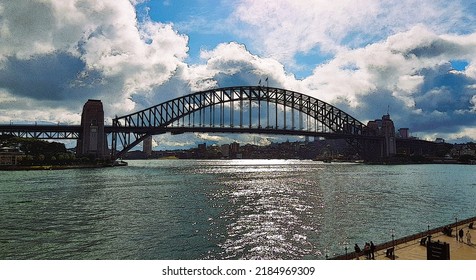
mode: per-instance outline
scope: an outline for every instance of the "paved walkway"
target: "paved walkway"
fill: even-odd
[[[450,260],[476,260],[476,228],[470,229],[468,228],[468,224],[458,225],[458,231],[463,226],[464,234],[463,241],[461,242],[456,240],[455,232],[457,233],[455,228],[453,228],[451,237],[443,234],[442,232],[434,233],[432,235],[432,241],[437,241],[449,243],[450,255]],[[426,246],[420,244],[420,238],[418,238],[395,246],[395,260],[427,260],[427,250]],[[375,260],[390,260],[392,259],[386,256],[386,249],[383,249],[375,252]],[[469,229],[471,235],[471,245],[468,245],[466,239],[466,233]],[[359,260],[366,260],[365,256],[360,256]]]

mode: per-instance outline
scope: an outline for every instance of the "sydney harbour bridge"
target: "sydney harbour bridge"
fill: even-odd
[[[77,155],[93,155],[97,158],[121,158],[125,153],[152,136],[166,133],[177,134],[194,132],[211,133],[240,133],[321,137],[329,139],[344,139],[364,159],[384,158],[391,155],[395,142],[395,129],[386,130],[376,126],[368,126],[335,106],[305,94],[280,88],[256,86],[241,86],[235,87],[217,88],[185,95],[134,113],[114,118],[111,125],[105,125],[103,108],[101,100],[88,100],[84,106],[80,125],[0,125],[0,135],[6,135],[42,139],[77,139]],[[107,139],[111,139],[110,149]]]

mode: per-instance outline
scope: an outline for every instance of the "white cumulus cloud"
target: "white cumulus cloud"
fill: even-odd
[[[476,50],[475,15],[467,11],[475,1],[428,1],[404,0],[396,2],[367,0],[351,1],[297,0],[259,1],[243,0],[235,2],[230,14],[210,23],[219,24],[212,34],[228,31],[237,42],[223,42],[210,49],[203,49],[195,64],[188,64],[189,36],[178,32],[174,24],[155,21],[147,16],[139,17],[134,5],[148,1],[97,0],[20,0],[0,2],[0,123],[13,120],[78,122],[82,106],[88,98],[103,99],[108,120],[115,115],[122,115],[190,93],[217,87],[264,84],[267,78],[269,85],[305,93],[333,104],[363,121],[381,117],[389,108],[397,126],[408,127],[423,134],[434,135],[438,132],[448,137],[466,132],[474,134],[476,103]],[[313,72],[298,80],[292,71],[299,68],[299,53],[309,56],[328,54],[327,60],[312,67]],[[454,61],[464,62],[464,69],[454,69]],[[235,138],[249,143],[250,138],[240,135]],[[193,31],[194,24],[180,23]],[[205,19],[197,15],[193,20],[200,21]],[[169,143],[160,135],[160,143]],[[220,142],[231,140],[223,135]]]

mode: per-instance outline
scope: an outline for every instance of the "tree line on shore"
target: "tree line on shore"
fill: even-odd
[[[51,142],[37,139],[16,137],[17,136],[4,135],[0,135],[0,147],[15,148],[18,152],[23,153],[23,157],[18,163],[18,165],[52,165],[50,164],[61,165],[89,163],[94,161],[94,157],[83,157],[77,158],[74,152],[70,151],[66,148],[65,144],[57,142]]]

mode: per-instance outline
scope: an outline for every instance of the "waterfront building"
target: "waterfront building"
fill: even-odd
[[[0,165],[16,165],[25,158],[25,154],[17,147],[1,147],[0,150]]]
[[[453,157],[468,156],[476,156],[476,145],[473,144],[473,146],[466,144],[454,144],[450,152]]]

